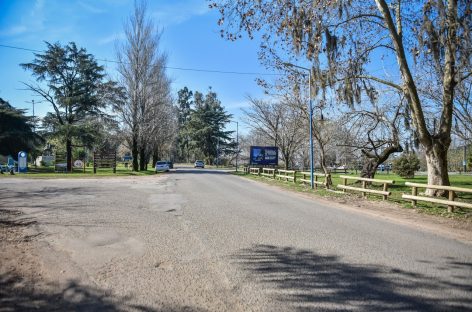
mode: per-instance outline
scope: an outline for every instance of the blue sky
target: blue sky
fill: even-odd
[[[123,40],[123,23],[132,10],[134,0],[34,0],[0,0],[0,44],[38,50],[45,50],[44,41],[66,43],[72,41],[85,48],[98,59],[115,60],[115,40]],[[175,67],[244,72],[257,72],[268,73],[268,70],[260,66],[257,58],[258,42],[245,39],[235,42],[229,42],[220,38],[217,24],[218,12],[208,9],[208,3],[204,0],[178,0],[172,1],[157,0],[148,2],[148,14],[164,31],[161,41],[161,49],[167,53],[169,58],[168,67]],[[246,96],[262,97],[262,91],[255,82],[256,76],[209,73],[174,70],[169,69],[168,74],[173,80],[173,89],[175,93],[186,85],[189,89],[206,92],[209,86],[216,92],[227,110],[235,116],[234,120],[239,120],[241,113],[240,108],[247,105]],[[30,73],[23,70],[18,64],[32,61],[35,55],[31,52],[0,47],[0,97],[17,107],[31,109],[31,99],[40,100],[29,91],[25,90],[21,82],[32,81]],[[36,115],[42,116],[52,108],[45,103],[38,103],[36,107]],[[112,78],[116,76],[115,64],[99,62],[104,65]]]

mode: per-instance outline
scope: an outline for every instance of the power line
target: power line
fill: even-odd
[[[256,75],[267,76],[280,76],[284,74],[279,73],[267,73],[251,72],[247,72],[229,71],[219,70],[192,68],[176,67],[168,66],[164,66],[164,68],[172,70],[188,71],[199,72],[216,73],[221,74],[246,75],[251,75],[258,76]],[[44,53],[45,51],[38,50],[27,48],[15,46],[0,44],[0,47],[20,50],[38,53]],[[95,60],[109,63],[124,64],[130,64],[125,62],[115,60],[101,59],[97,58]]]

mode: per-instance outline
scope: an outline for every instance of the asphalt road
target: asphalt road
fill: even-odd
[[[472,311],[472,245],[377,217],[338,207],[334,207],[254,181],[213,170],[178,169],[166,175],[133,178],[36,180],[28,179],[0,179],[0,206],[9,209],[19,209],[38,222],[35,226],[43,275],[55,281],[56,302],[53,307],[40,302],[39,309],[65,309],[72,305],[74,310],[211,311]]]

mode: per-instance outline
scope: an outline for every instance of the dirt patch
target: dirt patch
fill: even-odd
[[[38,307],[37,303],[33,300],[26,302],[19,301],[25,299],[25,294],[30,294],[34,296],[35,292],[39,289],[43,279],[37,252],[34,246],[34,242],[35,236],[30,234],[27,227],[34,224],[35,220],[27,219],[21,212],[4,209],[0,209],[0,256],[1,260],[0,265],[0,311],[13,311],[33,309]]]
[[[40,237],[33,228],[35,224],[34,220],[28,219],[21,212],[4,209],[0,209],[0,260],[0,312],[16,311],[150,311],[149,307],[129,304],[127,298],[121,298],[114,296],[108,291],[90,285],[86,286],[76,280],[68,280],[62,283],[51,277],[51,273],[43,268],[40,245],[37,239]]]

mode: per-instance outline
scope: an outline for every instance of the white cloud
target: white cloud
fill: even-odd
[[[101,45],[105,45],[117,41],[125,39],[125,34],[122,32],[118,32],[120,33],[114,33],[105,37],[98,39],[98,44]]]
[[[4,30],[0,30],[0,36],[16,36],[34,32],[40,31],[44,29],[44,0],[36,0],[34,6],[25,15],[21,16],[18,23]]]
[[[162,26],[168,26],[174,24],[178,24],[182,23],[191,18],[195,16],[203,15],[209,12],[208,4],[204,1],[186,0],[188,1],[180,1],[177,3],[167,4],[159,7],[151,13],[151,17],[156,20]]]
[[[95,14],[100,14],[105,12],[105,10],[95,6],[87,2],[83,1],[78,1],[78,5],[89,12]]]
[[[15,25],[17,26],[13,26],[5,30],[1,30],[0,32],[0,36],[14,36],[19,35],[25,33],[28,29],[29,28],[24,25]]]

